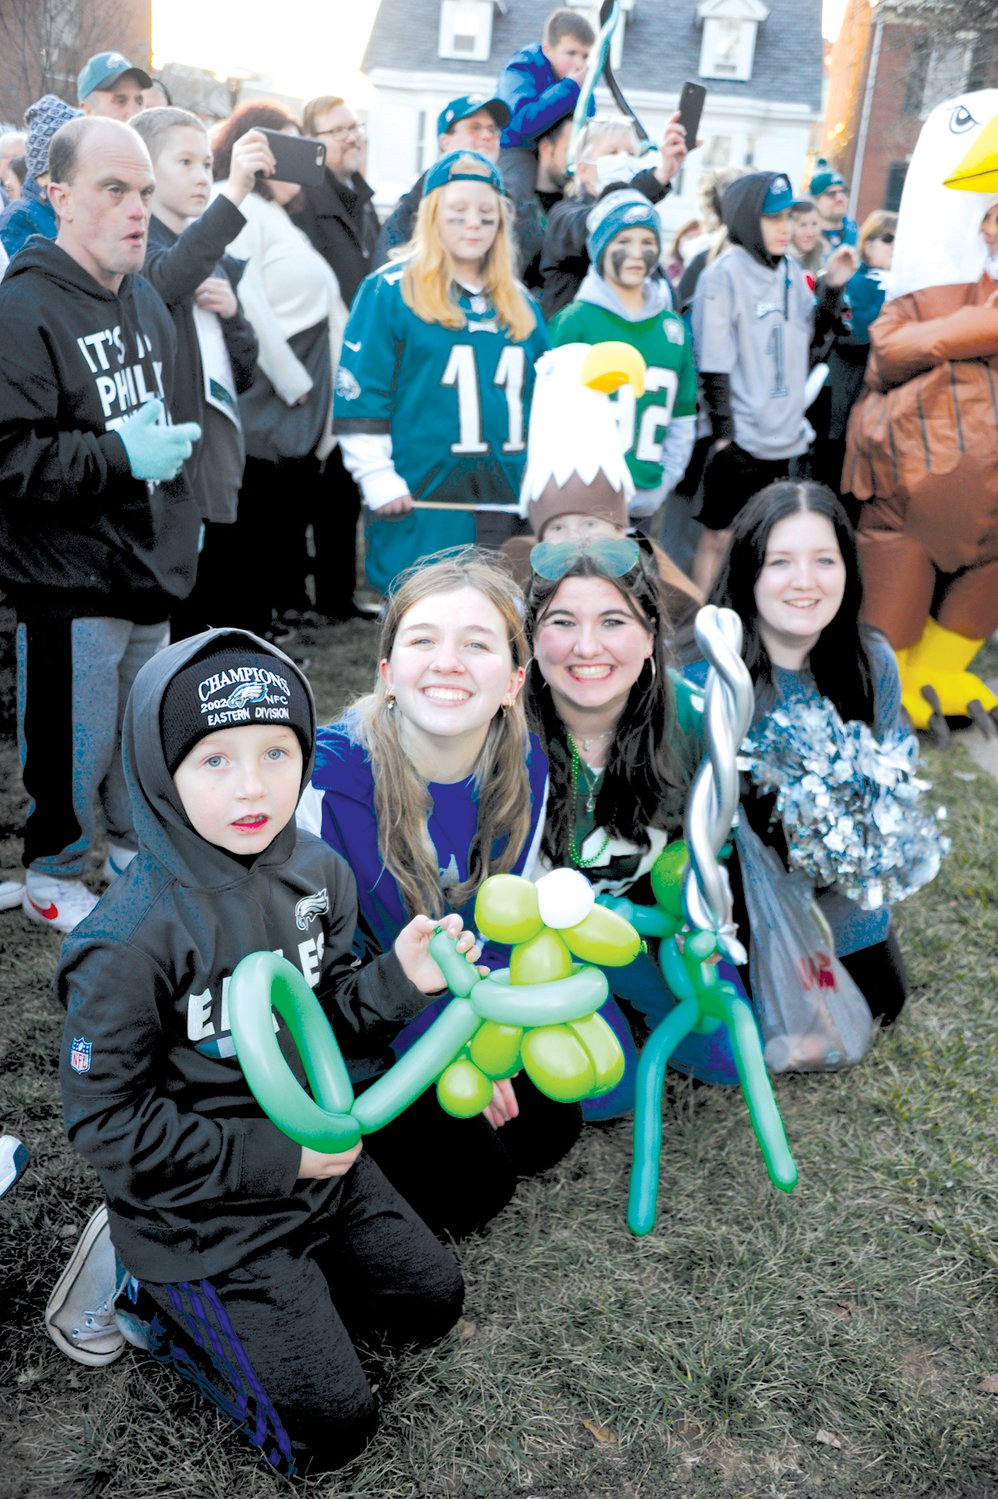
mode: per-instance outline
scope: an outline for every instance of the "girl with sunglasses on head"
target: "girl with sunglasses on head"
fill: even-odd
[[[782,480],[761,490],[735,520],[729,551],[709,602],[736,611],[744,626],[743,655],[756,688],[755,727],[775,708],[813,707],[826,698],[844,722],[860,721],[871,726],[878,740],[897,732],[901,724],[900,683],[895,655],[882,635],[860,623],[862,584],[854,532],[840,502],[827,488],[811,481]],[[906,1001],[908,980],[886,906],[867,911],[832,888],[819,892],[819,903],[835,937],[835,951],[883,1026],[893,1022]],[[749,788],[741,804],[755,831],[786,859],[787,845],[781,825],[769,826],[774,799]],[[707,663],[699,661],[684,670],[687,678],[700,687],[706,681]]]
[[[523,468],[535,361],[550,345],[539,310],[514,276],[509,209],[501,178],[493,163],[477,152],[461,151],[444,155],[427,173],[412,242],[398,262],[391,262],[363,281],[351,309],[336,385],[334,422],[345,464],[360,487],[367,510],[367,574],[371,585],[384,592],[399,571],[444,546],[474,542],[498,548],[518,528],[517,501]]]
[[[315,771],[298,818],[344,856],[357,878],[359,905],[358,951],[387,953],[412,912],[460,910],[472,919],[475,895],[488,875],[506,872],[531,874],[539,846],[548,765],[536,737],[528,734],[521,697],[528,655],[521,595],[508,573],[484,553],[470,547],[442,554],[395,580],[387,600],[374,690],[353,704],[339,721],[318,731]],[[579,1135],[579,1108],[550,1101],[523,1076],[498,1084],[484,1117],[458,1120],[443,1112],[432,1089],[385,1129],[365,1137],[365,1146],[391,1181],[435,1231],[457,1237],[480,1227],[509,1201],[517,1178],[546,1168],[559,1160]],[[450,996],[442,996],[392,1043],[398,1055],[428,1027]],[[384,1057],[355,1061],[357,1080],[374,1079],[391,1061]],[[492,968],[506,965],[508,953],[486,945],[481,961]]]
[[[543,859],[549,866],[575,865],[599,892],[654,905],[649,874],[658,855],[681,832],[687,789],[701,756],[700,715],[688,687],[669,670],[671,626],[662,605],[660,584],[651,552],[631,537],[586,537],[534,546],[531,557],[533,577],[528,599],[527,626],[534,654],[528,675],[528,710],[550,758],[550,781],[542,846]],[[629,1059],[625,1079],[612,1094],[582,1106],[585,1118],[607,1118],[632,1106],[636,1041],[674,1005],[651,952],[624,969],[608,971],[613,997],[600,1012],[614,1027]],[[708,1081],[735,1082],[734,1060],[722,1038],[690,1035],[673,1056],[673,1066]]]

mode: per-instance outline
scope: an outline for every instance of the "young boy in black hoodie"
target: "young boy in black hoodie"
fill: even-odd
[[[216,630],[172,645],[148,662],[136,679],[124,716],[123,753],[139,843],[138,855],[64,947],[57,989],[68,1012],[61,1067],[67,1133],[102,1179],[113,1246],[144,1322],[143,1341],[154,1357],[173,1364],[221,1407],[275,1466],[290,1474],[338,1467],[360,1453],[377,1426],[376,1402],[354,1350],[353,1338],[378,1331],[395,1345],[430,1341],[451,1328],[462,1306],[462,1278],[453,1260],[360,1148],[328,1156],[296,1144],[260,1111],[236,1059],[227,1017],[227,980],[248,951],[276,950],[299,967],[323,1004],[346,1058],[377,1054],[444,982],[426,947],[436,923],[420,915],[402,930],[392,951],[361,968],[351,949],[357,913],[355,883],[347,865],[320,840],[295,828],[294,811],[312,770],[316,715],[307,681],[289,659],[246,631]],[[97,1295],[96,1263],[112,1264],[103,1221],[97,1215],[52,1297],[45,1319],[53,1338],[68,1355],[91,1364],[109,1362],[122,1348],[109,1284]],[[477,953],[457,916],[443,919],[470,961]],[[280,1041],[300,1081],[301,1062],[282,1027]]]

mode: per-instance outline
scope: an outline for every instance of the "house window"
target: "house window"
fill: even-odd
[[[442,0],[438,45],[439,57],[471,61],[487,61],[491,48],[493,5],[492,0]]]
[[[884,191],[883,206],[885,210],[895,212],[899,209],[902,192],[908,168],[909,161],[893,161],[889,167]]]
[[[913,40],[905,82],[904,112],[925,116],[937,105],[973,86],[976,78],[980,76],[979,44],[972,38],[960,36],[950,40],[934,42],[929,36],[920,35]]]
[[[701,0],[696,12],[703,25],[699,70],[701,77],[747,81],[751,79],[758,28],[767,19],[769,12],[761,0]]]

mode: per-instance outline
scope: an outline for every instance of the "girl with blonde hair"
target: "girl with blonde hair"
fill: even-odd
[[[356,876],[359,904],[357,943],[359,952],[387,953],[412,911],[473,913],[475,894],[488,875],[506,872],[531,874],[538,859],[547,786],[547,761],[536,738],[528,733],[521,698],[528,660],[522,596],[507,572],[485,552],[465,547],[436,556],[397,579],[386,600],[375,686],[333,724],[319,730],[313,783],[303,799],[298,818],[346,859]],[[478,1120],[455,1120],[441,1110],[432,1089],[388,1127],[366,1138],[365,1146],[400,1192],[436,1231],[458,1236],[481,1226],[507,1203],[518,1176],[532,1174],[558,1161],[578,1135],[582,1116],[576,1107],[551,1103],[522,1076],[496,1085],[492,1104]],[[397,1054],[407,1049],[450,999],[445,996],[431,1005],[392,1042]],[[389,1058],[356,1059],[354,1069],[359,1082],[383,1072]],[[506,964],[506,950],[486,945],[481,961],[492,968]]]
[[[443,156],[427,173],[413,240],[402,260],[389,262],[362,283],[350,313],[336,385],[334,423],[346,465],[361,488],[367,512],[367,574],[373,586],[384,592],[396,574],[443,546],[473,542],[497,548],[514,533],[536,359],[550,346],[539,310],[514,277],[509,208],[496,166],[478,152],[460,151]]]

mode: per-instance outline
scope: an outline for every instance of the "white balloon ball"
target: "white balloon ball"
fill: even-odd
[[[552,871],[535,882],[541,920],[548,926],[555,929],[566,929],[576,926],[584,919],[595,904],[595,892],[586,877],[578,870],[565,868]]]

